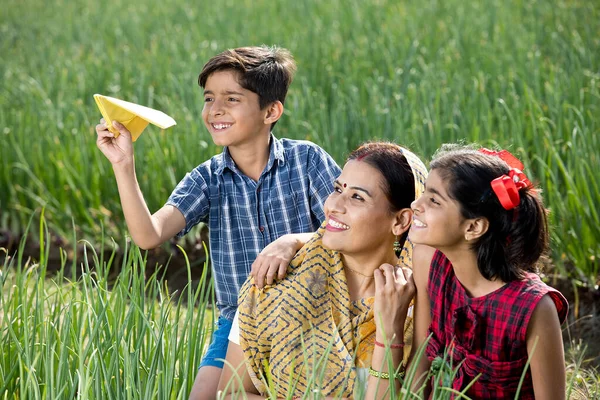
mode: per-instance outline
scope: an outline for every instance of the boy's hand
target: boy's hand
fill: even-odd
[[[304,243],[298,240],[297,235],[292,234],[288,234],[282,236],[265,247],[262,252],[258,255],[251,268],[251,274],[254,278],[256,286],[261,290],[266,284],[271,286],[276,279],[283,279],[286,274],[287,267],[298,250]]]
[[[121,124],[117,121],[113,121],[113,126],[121,133],[116,139],[113,133],[109,131],[104,119],[101,119],[99,124],[95,127],[97,134],[97,146],[113,165],[125,163],[133,162],[133,149],[131,135],[129,131]]]

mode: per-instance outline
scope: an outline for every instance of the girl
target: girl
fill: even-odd
[[[429,339],[425,356],[419,362],[416,373],[425,374],[431,361],[447,353],[446,360],[456,372],[452,382],[452,388],[461,391],[475,381],[465,392],[472,398],[514,398],[522,375],[525,374],[519,398],[560,399],[565,397],[565,372],[563,346],[560,325],[566,317],[568,305],[564,297],[556,290],[544,284],[534,272],[548,245],[548,232],[546,214],[538,192],[522,171],[523,165],[507,151],[495,152],[484,149],[478,150],[445,145],[438,151],[431,162],[424,195],[412,203],[414,217],[409,236],[414,243],[433,247],[416,246],[413,264],[417,295],[413,351]],[[529,359],[530,367],[524,372]]]

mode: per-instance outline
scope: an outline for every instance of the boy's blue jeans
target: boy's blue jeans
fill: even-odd
[[[223,360],[225,359],[229,342],[228,338],[232,325],[232,321],[220,316],[216,324],[216,328],[213,333],[212,337],[212,341],[208,348],[208,349],[201,361],[200,368],[207,366],[211,366],[223,369],[224,364]]]

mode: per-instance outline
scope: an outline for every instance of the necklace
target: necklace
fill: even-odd
[[[350,268],[346,266],[343,267],[351,272],[364,277],[365,278],[373,279],[374,277],[374,275],[368,275]]]

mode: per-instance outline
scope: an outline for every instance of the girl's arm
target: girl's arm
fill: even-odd
[[[219,398],[227,399],[238,398],[240,393],[245,393],[247,399],[264,399],[264,396],[260,396],[259,392],[254,385],[247,371],[243,351],[239,345],[229,340],[229,344],[226,356],[226,361],[219,381],[218,390],[223,392],[224,396]]]
[[[549,296],[545,295],[540,301],[534,310],[527,329],[527,349],[530,360],[530,365],[535,397],[537,399],[565,399],[566,393],[566,377],[563,344],[559,319],[555,304]]]
[[[430,305],[430,301],[427,290],[427,286],[430,266],[435,250],[431,247],[420,245],[415,245],[413,252],[413,276],[416,288],[416,294],[414,314],[414,330],[413,341],[408,370],[409,371],[413,364],[417,362],[415,377],[412,383],[411,390],[415,392],[425,383],[430,364],[424,352],[420,359],[415,359],[416,355],[427,340],[429,326],[431,322]],[[428,388],[425,389],[425,398],[428,398]]]

